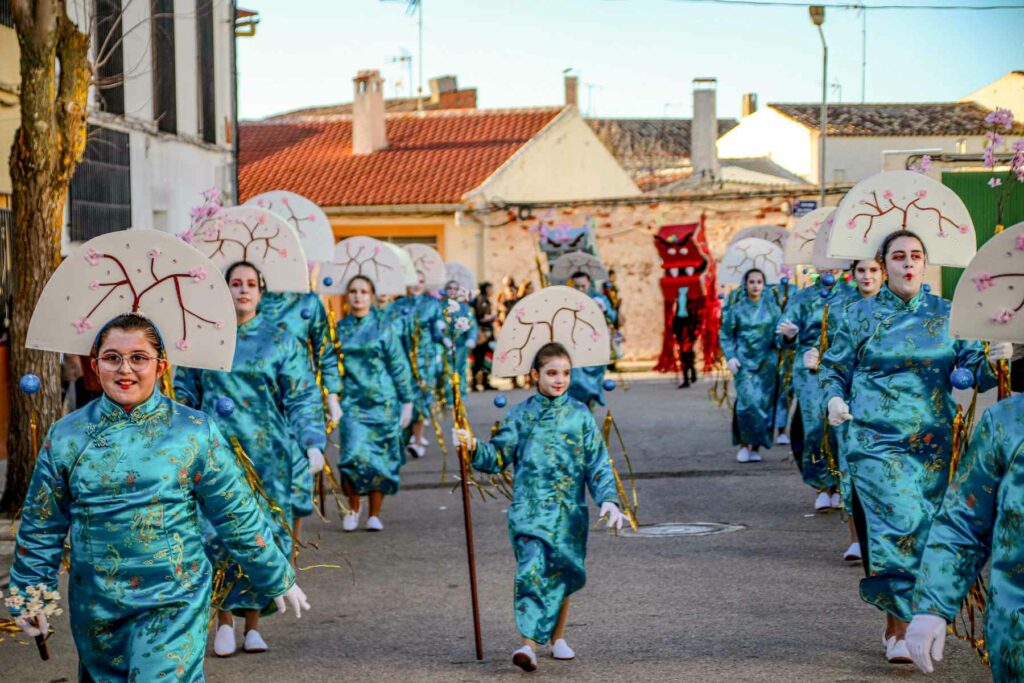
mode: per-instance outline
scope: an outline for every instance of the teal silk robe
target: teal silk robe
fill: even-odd
[[[413,361],[414,336],[416,347],[414,377],[413,381],[416,386],[413,415],[413,422],[430,421],[435,392],[442,365],[443,341],[445,337],[445,323],[440,302],[427,293],[396,298],[383,312],[386,318],[399,326],[401,342],[409,362]]]
[[[550,640],[564,599],[584,586],[586,580],[585,563],[589,518],[585,495],[587,487],[596,503],[618,502],[614,478],[606,446],[592,415],[584,405],[565,394],[552,399],[538,393],[511,409],[489,442],[479,442],[472,461],[475,469],[496,475],[510,465],[514,468],[513,500],[508,511],[508,528],[517,563],[515,586],[515,616],[518,629],[523,637],[543,644]]]
[[[787,311],[780,316],[780,320],[789,320],[799,327],[796,339],[784,344],[784,348],[795,348],[792,376],[792,384],[797,400],[803,432],[803,449],[801,453],[794,452],[805,483],[816,489],[827,489],[837,485],[837,479],[830,473],[826,458],[821,448],[825,422],[823,391],[818,374],[803,367],[803,356],[806,351],[819,347],[824,308],[828,303],[830,319],[840,315],[848,299],[857,293],[841,280],[830,288],[824,286],[820,280],[816,283],[799,291],[791,300]],[[830,435],[833,453],[837,447],[834,437]]]
[[[725,310],[719,334],[720,344],[726,359],[737,359],[741,366],[734,378],[736,389],[733,417],[733,444],[769,448],[773,444],[775,400],[779,382],[777,343],[775,333],[779,311],[771,292],[767,292],[755,303],[745,296]]]
[[[326,447],[326,439],[321,397],[308,361],[308,352],[291,334],[266,321],[261,314],[239,326],[231,372],[185,368],[176,368],[175,390],[178,400],[210,414],[225,435],[236,438],[251,461],[268,496],[283,511],[283,519],[273,518],[277,524],[292,527],[294,520],[293,507],[312,508],[312,481],[305,449]],[[226,610],[262,609],[269,606],[247,590],[243,579],[220,606]],[[275,538],[289,558],[293,550],[292,538],[287,529],[278,528]],[[235,410],[228,416],[217,415],[216,400],[226,396],[235,402]],[[211,538],[211,559],[226,560],[224,548]]]
[[[863,509],[867,526],[866,555],[869,576],[861,581],[860,592],[863,600],[907,622],[912,618],[911,599],[924,544],[947,487],[955,410],[950,375],[956,366],[972,371],[982,391],[994,385],[995,379],[980,343],[950,339],[948,332],[950,302],[922,291],[905,303],[884,286],[876,297],[859,301],[847,307],[836,336],[821,362],[822,413],[831,397],[842,397],[849,405],[853,419],[847,423],[845,454],[852,489]]]
[[[350,314],[338,322],[337,330],[345,360],[346,373],[343,379],[341,436],[339,470],[342,480],[350,483],[359,495],[365,495],[372,491],[381,491],[387,495],[393,495],[399,491],[399,471],[405,460],[400,423],[401,404],[413,402],[417,394],[413,385],[411,369],[401,343],[399,329],[379,310],[373,309],[361,319]]]
[[[339,394],[341,386],[337,353],[330,338],[328,317],[322,301],[318,295],[312,292],[303,294],[290,292],[286,293],[265,292],[261,298],[259,309],[262,317],[283,330],[290,332],[307,350],[310,357],[311,369],[315,376],[319,370],[321,383],[329,394]],[[302,490],[304,484],[300,469],[296,469],[299,480],[292,482],[292,489],[298,494],[298,500],[293,501],[294,514],[300,517],[309,516],[312,512],[312,507],[309,503],[314,492]],[[320,419],[327,419],[322,414]]]
[[[914,600],[914,612],[932,614],[953,622],[961,602],[989,558],[991,563],[985,633],[994,680],[998,683],[1007,683],[1024,680],[1024,583],[1020,578],[1024,565],[1024,394],[1018,394],[989,408],[984,414],[944,499],[942,508],[932,524],[924,550]]]
[[[567,393],[573,398],[587,406],[592,408],[595,404],[603,406],[607,404],[603,384],[607,367],[601,364],[601,366],[573,367],[571,371],[570,385]],[[591,290],[588,294],[604,312],[606,321],[610,328],[617,319],[617,315],[609,300],[601,293]]]
[[[792,380],[796,353],[794,348],[782,348],[777,351],[780,360],[777,364],[779,373],[774,428],[785,431],[789,422],[789,411],[794,397],[794,393]],[[800,288],[791,283],[770,286],[775,302],[779,307],[781,314],[785,314]]]
[[[941,511],[932,524],[924,550],[914,601],[914,612],[932,614],[953,622],[961,602],[989,559],[991,563],[985,630],[993,677],[996,683],[1024,681],[1024,583],[1021,578],[1024,561],[1024,393],[998,403],[986,410],[946,494]]]
[[[453,324],[458,318],[465,318],[469,323],[469,327],[462,331],[455,329],[455,337],[452,350],[445,349],[447,364],[451,363],[454,353],[454,370],[460,374],[461,382],[461,394],[464,401],[472,378],[469,366],[470,343],[475,345],[478,335],[478,326],[474,310],[469,304],[462,302],[457,302],[459,310],[451,316]],[[449,406],[453,406],[453,398],[450,378],[447,373],[441,373],[438,378],[438,383],[445,396],[446,401]],[[448,305],[449,299],[441,299],[442,309]]]
[[[206,518],[249,577],[252,590],[267,601],[289,589],[296,579],[287,558],[272,541],[273,533],[220,430],[206,415],[178,404],[155,392],[129,413],[104,396],[56,422],[49,430],[35,466],[23,513],[11,575],[11,585],[22,591],[40,583],[55,591],[65,539],[70,531],[69,609],[72,632],[79,655],[79,680],[113,682],[168,680],[191,683],[202,681],[211,589],[211,567],[204,552],[199,513]]]

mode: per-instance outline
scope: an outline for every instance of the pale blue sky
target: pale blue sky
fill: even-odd
[[[580,108],[601,116],[690,116],[692,78],[706,76],[719,78],[719,115],[738,116],[742,92],[757,92],[761,103],[819,101],[821,54],[819,37],[804,8],[722,6],[665,0],[424,0],[424,80],[443,74],[456,74],[462,87],[477,87],[479,107],[557,106],[563,100],[562,69],[573,66],[581,76]],[[405,50],[417,56],[416,18],[406,14],[405,3],[374,0],[244,0],[240,5],[261,12],[257,37],[239,40],[240,106],[242,118],[256,118],[300,107],[352,100],[352,78],[359,69],[378,68],[386,75],[386,95],[395,93],[395,80],[407,78],[405,68],[387,61]],[[956,100],[1011,70],[1024,70],[1024,11],[869,11],[867,21],[867,102]],[[824,27],[830,50],[829,82],[840,81],[843,102],[861,101],[861,17],[857,11],[829,9]],[[865,4],[1020,4],[1017,0],[868,0]]]

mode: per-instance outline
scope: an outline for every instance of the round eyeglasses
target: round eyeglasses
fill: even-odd
[[[123,356],[115,352],[107,352],[98,358],[98,365],[106,371],[112,372],[116,372],[120,370],[126,360],[131,369],[138,372],[146,369],[152,361],[159,359],[142,353],[133,353],[127,356]]]

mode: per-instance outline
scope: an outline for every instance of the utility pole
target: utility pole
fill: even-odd
[[[813,24],[817,27],[822,45],[823,62],[822,71],[822,97],[820,113],[819,158],[820,206],[824,208],[826,199],[826,170],[825,166],[826,156],[827,128],[827,105],[828,83],[827,77],[828,55],[828,49],[822,27],[825,19],[825,6],[816,5],[809,7],[809,13]]]
[[[862,61],[861,66],[862,70],[861,79],[861,103],[866,103],[866,29],[867,9],[865,6],[861,6],[860,10],[862,14]]]

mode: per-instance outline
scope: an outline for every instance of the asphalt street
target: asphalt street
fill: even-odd
[[[614,536],[595,528],[590,534],[587,587],[574,597],[566,635],[578,658],[568,663],[542,656],[535,679],[587,681],[926,681],[912,666],[891,666],[883,659],[883,616],[857,597],[861,567],[845,565],[840,556],[849,543],[845,523],[837,513],[813,514],[813,492],[802,484],[786,448],[774,447],[760,464],[737,464],[729,436],[727,411],[709,402],[709,379],[685,391],[663,378],[633,382],[609,395],[637,474],[642,524],[709,523],[728,525],[726,532],[699,536]],[[526,675],[511,665],[510,654],[519,645],[512,610],[514,560],[505,530],[506,501],[473,502],[485,660],[474,659],[460,495],[452,491],[455,460],[449,457],[448,483],[441,484],[442,458],[433,444],[425,458],[406,465],[401,494],[385,501],[383,533],[343,533],[335,512],[328,523],[310,521],[306,535],[319,542],[300,556],[300,581],[314,609],[299,621],[283,616],[267,618],[261,630],[271,648],[266,654],[207,659],[207,678],[212,682],[356,681],[463,681],[520,680]],[[0,642],[0,678],[10,682],[76,681],[76,660],[66,615],[57,620],[50,662],[40,662],[34,647]],[[940,671],[926,680],[964,682],[991,680],[971,648],[951,640]],[[481,435],[504,411],[493,406],[494,392],[469,397],[470,418]],[[528,395],[522,391],[507,392],[510,406]]]

